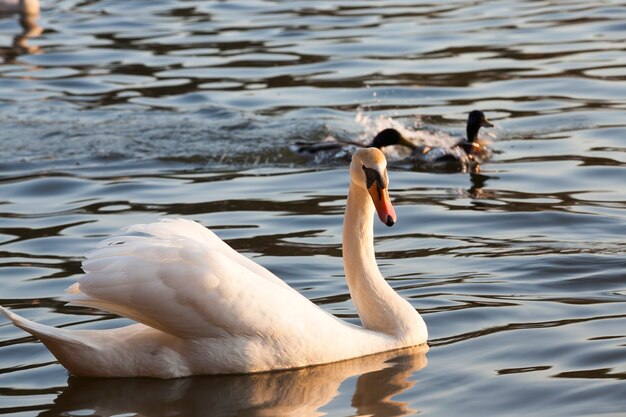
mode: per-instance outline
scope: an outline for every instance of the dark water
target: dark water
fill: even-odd
[[[0,413],[19,416],[146,415],[251,415],[616,416],[626,413],[626,77],[626,9],[620,1],[359,2],[259,1],[43,1],[41,15],[23,30],[17,15],[0,17],[0,304],[42,323],[75,328],[102,328],[124,325],[129,321],[89,309],[65,306],[58,298],[80,273],[81,255],[125,226],[166,216],[193,218],[210,227],[234,247],[269,268],[323,308],[347,320],[359,322],[344,283],[340,247],[342,218],[348,179],[344,161],[313,162],[292,155],[287,148],[294,141],[333,137],[366,140],[380,127],[429,127],[429,134],[416,133],[416,140],[439,145],[462,133],[467,111],[481,108],[498,127],[482,134],[492,141],[493,158],[476,173],[435,174],[398,167],[390,171],[391,193],[399,220],[393,228],[376,225],[378,263],[391,285],[422,313],[430,329],[430,351],[410,351],[300,371],[255,376],[203,377],[169,381],[136,380],[89,380],[70,378],[43,346],[4,321],[0,322]]]

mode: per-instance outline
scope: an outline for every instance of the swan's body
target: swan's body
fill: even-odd
[[[354,154],[350,169],[351,179],[343,230],[343,251],[346,280],[364,327],[354,326],[325,312],[264,268],[236,252],[209,230],[194,222],[186,220],[166,220],[156,223],[132,226],[129,230],[142,233],[147,236],[122,236],[105,242],[88,256],[83,265],[85,275],[69,288],[66,298],[72,304],[98,308],[136,320],[137,324],[110,330],[75,330],[55,328],[35,323],[0,307],[0,311],[16,325],[39,338],[71,373],[78,376],[145,376],[166,378],[203,374],[245,373],[294,368],[337,361],[425,343],[427,338],[426,326],[417,311],[385,282],[376,265],[373,243],[373,217],[375,205],[382,222],[393,225],[395,215],[388,199],[386,164],[383,154],[375,149],[363,149]]]
[[[124,415],[151,416],[199,416],[203,415],[215,417],[250,416],[294,417],[320,417],[325,413],[319,410],[339,395],[349,399],[356,415],[408,416],[415,413],[407,402],[397,400],[398,396],[416,383],[414,374],[426,365],[427,345],[421,345],[335,363],[286,371],[257,374],[186,378],[182,380],[161,380],[146,378],[107,379],[103,378],[69,378],[66,387],[41,416],[77,416],[77,410],[91,410],[94,416],[120,416]],[[351,379],[351,383],[345,384],[346,379]]]

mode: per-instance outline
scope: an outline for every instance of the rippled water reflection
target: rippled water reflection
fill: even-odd
[[[231,245],[271,269],[321,307],[353,323],[359,322],[342,276],[340,231],[348,179],[344,160],[306,161],[288,151],[294,140],[318,141],[330,137],[368,141],[376,131],[389,125],[413,130],[416,142],[441,144],[463,134],[466,112],[478,107],[498,126],[482,135],[492,141],[493,157],[477,174],[434,174],[395,164],[389,177],[399,222],[392,228],[376,226],[378,261],[389,282],[425,316],[431,336],[427,367],[424,352],[404,353],[304,371],[250,377],[194,378],[175,381],[95,381],[70,378],[41,344],[4,322],[0,323],[0,414],[21,415],[209,414],[374,415],[524,415],[553,416],[622,415],[626,407],[626,284],[626,196],[625,179],[626,10],[619,1],[374,2],[178,1],[41,1],[41,15],[19,20],[15,14],[0,17],[0,280],[0,303],[42,323],[75,328],[104,328],[123,325],[127,320],[92,310],[66,306],[57,299],[80,273],[81,255],[126,225],[170,215],[195,219],[212,228]],[[389,150],[390,161],[398,159],[398,150]]]

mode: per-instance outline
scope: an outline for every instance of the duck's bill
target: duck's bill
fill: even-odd
[[[416,145],[412,142],[406,138],[402,136],[399,141],[399,144],[410,148],[411,149],[416,149]]]
[[[495,127],[494,124],[492,124],[486,117],[482,119],[481,126],[483,127]]]
[[[387,188],[383,189],[380,188],[376,182],[368,190],[372,199],[379,218],[381,222],[388,226],[392,226],[396,222],[397,218],[393,207],[389,198]]]

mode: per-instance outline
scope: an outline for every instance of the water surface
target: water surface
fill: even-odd
[[[0,22],[0,304],[41,323],[74,328],[110,328],[130,321],[92,309],[65,306],[59,296],[80,274],[82,255],[127,225],[169,216],[199,220],[238,250],[267,267],[322,308],[350,322],[359,323],[344,282],[341,255],[341,225],[348,179],[345,160],[307,161],[289,152],[289,144],[297,140],[318,141],[331,137],[368,141],[379,128],[392,126],[415,131],[415,141],[443,145],[463,134],[466,113],[478,107],[498,126],[483,132],[495,154],[474,174],[418,172],[403,164],[393,164],[390,191],[399,220],[393,228],[375,225],[378,264],[392,286],[421,312],[430,329],[429,351],[411,350],[306,370],[253,376],[201,377],[169,381],[141,380],[88,380],[70,377],[41,344],[4,321],[0,322],[0,414],[21,416],[84,415],[311,415],[622,416],[626,408],[626,187],[626,122],[625,8],[619,1],[485,1],[481,2],[343,1],[87,1],[42,1],[41,15],[28,21],[7,14]],[[398,159],[398,150],[388,150],[390,161]]]

